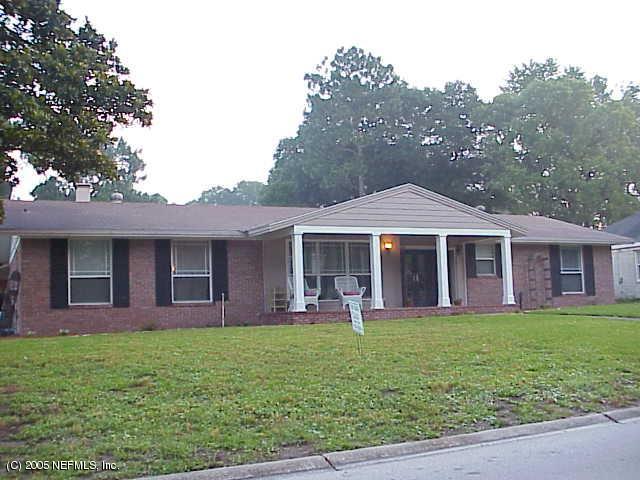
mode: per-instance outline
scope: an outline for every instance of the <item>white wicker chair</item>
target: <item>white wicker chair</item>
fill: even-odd
[[[342,304],[342,310],[347,307],[349,302],[354,302],[359,304],[362,309],[362,299],[367,287],[359,287],[357,278],[353,276],[338,276],[334,278],[334,285]]]
[[[308,305],[314,305],[317,312],[319,309],[319,298],[321,294],[321,288],[309,288],[308,284],[306,279],[304,279],[304,299],[305,307]],[[293,281],[292,277],[288,277],[288,288],[290,301],[292,301],[294,296],[294,290]]]

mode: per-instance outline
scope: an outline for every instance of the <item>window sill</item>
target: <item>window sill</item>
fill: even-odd
[[[585,295],[585,292],[562,292],[562,295]]]
[[[215,305],[216,302],[210,301],[191,301],[175,302],[176,301],[172,302],[170,306],[177,307],[209,307]],[[227,303],[226,299],[224,303]]]
[[[72,309],[94,309],[113,308],[113,304],[111,303],[92,303],[88,304],[68,304],[68,307]]]

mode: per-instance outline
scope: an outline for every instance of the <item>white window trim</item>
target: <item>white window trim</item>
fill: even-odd
[[[476,255],[475,259],[476,265],[476,276],[481,277],[494,277],[497,275],[496,271],[495,244],[476,244]],[[477,273],[477,263],[479,260],[482,261],[488,261],[488,260],[492,261],[492,273]],[[483,245],[492,247],[491,250],[491,257],[481,257],[477,255],[478,248],[477,250],[478,245]]]
[[[340,243],[344,244],[344,248],[345,272],[339,273],[327,273],[311,272],[309,273],[303,272],[303,277],[316,277],[316,285],[321,285],[321,277],[349,276],[367,276],[371,277],[370,262],[368,263],[369,272],[363,273],[350,273],[350,262],[349,243],[369,244],[369,240],[358,240],[351,239],[347,240],[339,239],[311,239],[309,240],[303,240],[303,249],[305,244],[313,244],[314,255],[319,259],[320,247],[320,243]],[[291,240],[287,238],[286,251],[286,269],[287,275],[290,275],[291,267],[291,259],[290,255],[291,249]],[[334,302],[339,301],[339,299],[320,299],[319,302]],[[367,291],[368,296],[362,299],[369,301],[372,292]]]
[[[574,275],[579,273],[581,277],[581,291],[574,291],[566,292],[562,291],[562,295],[576,295],[585,294],[584,262],[583,255],[583,248],[579,245],[569,245],[565,246],[560,246],[559,257],[560,255],[560,276],[562,277],[563,274],[572,274]],[[562,260],[562,249],[578,249],[579,255],[580,266],[580,270],[578,271],[571,270],[567,271],[563,271]]]
[[[637,283],[640,283],[640,251],[636,251],[634,252],[635,256],[635,263],[636,279]]]
[[[68,239],[67,246],[67,280],[68,306],[98,306],[113,305],[113,244],[111,239],[109,239],[110,260],[111,260],[110,264],[109,275],[72,275],[71,264],[71,244],[74,240],[81,240],[79,239],[74,238]],[[71,283],[72,278],[109,278],[110,297],[108,302],[72,302]],[[99,238],[83,238],[82,240],[104,240]]]
[[[213,278],[212,263],[212,255],[211,240],[202,240],[196,239],[190,240],[171,240],[171,293],[172,303],[177,304],[195,304],[199,303],[204,304],[208,304],[213,303],[213,286],[212,282]],[[184,244],[186,243],[193,243],[206,244],[208,250],[209,274],[177,274],[174,272],[175,258],[175,244]],[[174,291],[174,278],[197,278],[209,277],[209,300],[175,300]]]

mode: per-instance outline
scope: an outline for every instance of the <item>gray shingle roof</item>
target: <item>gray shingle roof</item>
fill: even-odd
[[[26,201],[4,200],[5,220],[0,226],[0,233],[28,236],[80,236],[85,235],[135,237],[202,237],[247,238],[247,231],[280,222],[289,224],[288,219],[322,209],[295,207],[188,205],[168,205],[148,203],[125,203],[95,202],[81,203],[69,201]],[[629,243],[631,239],[610,233],[593,230],[557,220],[539,216],[513,215],[495,215],[501,223],[517,226],[524,234],[514,233],[513,243],[575,243],[607,245]]]
[[[526,231],[525,235],[513,238],[513,243],[534,243],[599,244],[608,245],[626,243],[630,242],[628,238],[621,236],[580,226],[566,222],[542,216],[520,215],[508,215],[502,214],[497,216],[523,227]]]
[[[116,235],[137,237],[180,236],[200,236],[245,237],[244,232],[252,227],[306,213],[315,209],[294,207],[242,206],[218,206],[197,204],[189,205],[168,205],[149,203],[127,203],[95,202],[81,203],[70,201],[9,201],[4,201],[5,217],[4,223],[0,225],[0,232],[36,235],[60,236],[73,234],[84,235]]]
[[[640,210],[638,212],[610,225],[606,229],[607,232],[632,238],[636,241],[640,241]]]

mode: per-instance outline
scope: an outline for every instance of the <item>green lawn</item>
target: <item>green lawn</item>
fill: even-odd
[[[633,302],[621,302],[609,305],[594,305],[578,307],[567,307],[549,310],[550,309],[532,311],[528,313],[543,314],[547,315],[553,313],[572,315],[590,315],[601,316],[624,317],[629,317],[640,318],[640,302],[635,301]]]
[[[527,422],[538,421],[635,404],[640,401],[640,323],[571,316],[513,314],[493,316],[462,316],[366,323],[365,357],[357,357],[354,339],[348,324],[184,330],[88,336],[5,340],[0,342],[0,458],[38,459],[105,460],[116,462],[120,469],[113,477],[175,472],[425,438]]]

